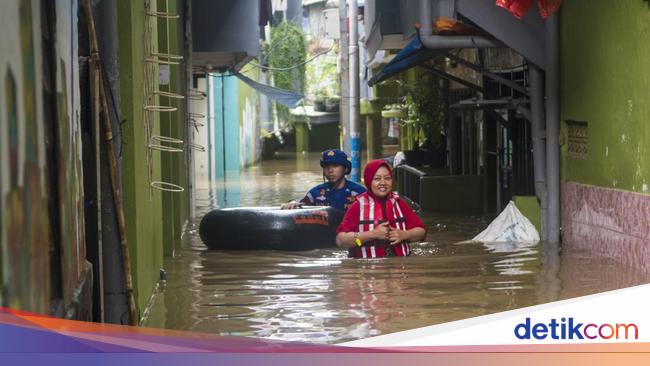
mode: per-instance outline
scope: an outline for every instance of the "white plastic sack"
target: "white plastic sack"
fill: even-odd
[[[539,234],[533,224],[520,212],[511,200],[502,212],[487,228],[472,239],[473,241],[488,242],[539,242],[540,239]]]

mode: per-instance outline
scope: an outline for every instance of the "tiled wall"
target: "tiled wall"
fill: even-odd
[[[562,202],[562,235],[563,247],[587,250],[595,254],[609,257],[630,266],[650,273],[650,196],[631,192],[580,184],[573,182],[566,182],[563,187]]]

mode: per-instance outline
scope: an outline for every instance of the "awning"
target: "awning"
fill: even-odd
[[[259,83],[237,72],[233,74],[252,88],[265,95],[274,101],[290,108],[295,108],[305,96],[302,94],[287,90],[282,89]]]
[[[436,54],[435,50],[425,48],[416,31],[416,36],[387,64],[381,69],[379,73],[375,75],[368,81],[368,85],[372,86],[389,78],[396,74],[418,65],[429,59]]]

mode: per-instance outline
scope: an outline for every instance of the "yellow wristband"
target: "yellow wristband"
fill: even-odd
[[[360,247],[362,246],[362,242],[360,238],[359,239],[359,234],[360,233],[356,232],[354,234],[354,240],[357,246]]]

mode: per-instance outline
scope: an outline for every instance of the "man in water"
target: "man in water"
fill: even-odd
[[[320,161],[320,165],[323,169],[323,175],[325,182],[310,189],[300,201],[291,201],[282,205],[281,209],[293,209],[301,207],[303,205],[330,206],[345,211],[355,202],[356,196],[366,191],[366,189],[360,185],[346,179],[345,175],[350,173],[351,169],[351,162],[347,159],[347,155],[343,151],[336,149],[324,150]]]

